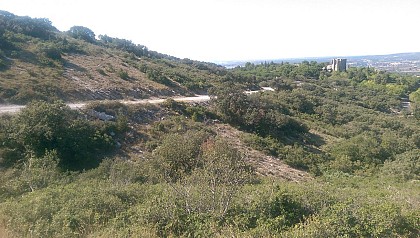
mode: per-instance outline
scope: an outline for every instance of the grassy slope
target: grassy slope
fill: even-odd
[[[32,100],[45,100],[49,101],[59,99],[66,101],[77,101],[111,99],[133,99],[153,97],[164,97],[178,95],[191,95],[195,93],[205,91],[209,86],[211,80],[219,79],[225,70],[215,65],[187,60],[182,60],[171,57],[139,57],[126,51],[103,46],[100,42],[94,44],[70,37],[64,33],[56,32],[53,40],[45,40],[22,34],[12,32],[8,32],[7,40],[12,46],[0,48],[0,56],[7,66],[0,69],[0,102],[17,103],[26,103]],[[46,56],[45,47],[61,47],[66,49],[60,52],[61,56],[56,59]]]

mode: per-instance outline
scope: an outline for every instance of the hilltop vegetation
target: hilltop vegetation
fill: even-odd
[[[413,76],[376,71],[370,68],[352,68],[342,73],[322,71],[325,64],[314,62],[247,65],[229,70],[212,64],[181,59],[150,51],[144,46],[125,40],[104,36],[97,38],[90,29],[76,25],[67,32],[58,32],[47,19],[24,18],[1,12],[0,25],[5,26],[0,35],[2,65],[0,98],[5,102],[31,102],[19,113],[12,115],[0,115],[0,237],[419,237],[420,121],[419,79]],[[213,100],[199,104],[180,103],[170,99],[159,105],[140,104],[128,105],[113,101],[90,103],[84,110],[71,110],[62,100],[76,100],[134,98],[188,94],[207,91]],[[248,94],[244,90],[254,90],[269,85],[276,91],[264,91]],[[401,103],[401,97],[409,97],[412,106],[406,109]],[[109,114],[110,120],[99,120],[93,112]],[[36,73],[30,77],[29,69]]]

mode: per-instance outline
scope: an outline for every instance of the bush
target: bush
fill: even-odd
[[[420,168],[419,159],[420,151],[419,149],[415,149],[396,156],[396,159],[393,161],[389,161],[385,162],[383,167],[381,168],[382,174],[395,179],[399,181],[418,180],[420,179]]]
[[[245,184],[250,182],[252,178],[252,171],[244,162],[242,155],[228,143],[223,140],[217,140],[209,139],[200,146],[199,155],[195,160],[195,164],[189,173],[182,173],[183,177],[179,176],[175,184],[170,182],[171,189],[168,193],[152,211],[154,215],[152,222],[158,224],[158,231],[160,235],[165,236],[175,235],[178,236],[213,236],[217,229],[218,223],[223,222],[225,217],[232,206],[233,200],[241,187]],[[189,143],[184,143],[184,147],[190,147]],[[176,144],[173,146],[178,146],[181,144]]]
[[[79,118],[77,113],[61,102],[58,102],[50,104],[45,102],[33,102],[25,108],[13,119],[8,131],[8,140],[5,147],[17,150],[21,154],[20,158],[24,158],[24,154],[30,153],[37,157],[43,157],[49,151],[56,151],[60,159],[60,167],[67,169],[82,169],[94,167],[98,164],[98,155],[102,154],[111,150],[114,146],[113,140],[107,133],[107,125],[103,126],[104,123],[95,123]]]
[[[0,213],[3,217],[6,213],[8,218],[6,222],[7,227],[20,237],[85,237],[102,226],[107,224],[113,219],[115,219],[117,214],[121,214],[127,207],[123,197],[126,193],[122,192],[118,193],[115,189],[110,189],[106,184],[94,181],[88,180],[64,186],[52,186],[46,189],[30,193],[16,200],[11,200],[1,204]]]
[[[225,221],[225,225],[238,229],[237,233],[241,232],[245,232],[244,237],[282,237],[285,231],[290,229],[302,222],[311,212],[297,196],[283,186],[286,184],[275,182],[269,182],[256,185],[246,186],[240,191],[239,195],[234,204],[227,214]]]
[[[100,74],[104,76],[108,76],[104,70],[99,68],[95,70]]]
[[[275,139],[270,136],[266,137],[262,137],[254,134],[246,133],[242,138],[243,142],[249,146],[257,150],[262,151],[267,154],[275,156],[278,156],[280,151],[283,146],[282,143]]]
[[[118,75],[121,79],[125,80],[129,79],[129,75],[128,75],[127,71],[121,69],[118,71]]]
[[[342,171],[345,172],[354,172],[357,170],[363,170],[363,168],[373,167],[377,165],[382,164],[387,158],[388,160],[388,155],[385,150],[381,147],[379,139],[375,135],[367,133],[364,133],[351,138],[347,140],[343,140],[332,146],[330,150],[332,155],[336,160],[332,162],[331,166],[336,169],[345,168],[349,171]],[[342,162],[339,165],[338,162]]]
[[[283,236],[286,237],[416,237],[417,230],[413,218],[415,214],[403,216],[399,207],[391,203],[378,201],[353,202],[340,202],[334,205],[317,216],[312,216],[294,229]]]
[[[202,162],[198,158],[200,151],[201,144],[207,139],[209,135],[203,131],[189,131],[183,135],[181,134],[170,134],[163,139],[162,143],[154,152],[161,160],[161,165],[163,169],[164,174],[171,182],[177,181],[183,177],[190,174],[195,168],[199,167]]]
[[[146,74],[148,79],[152,80],[153,81],[164,85],[169,87],[173,87],[175,86],[173,82],[164,75],[161,71],[152,69],[148,69]]]
[[[38,46],[39,50],[40,53],[46,57],[49,58],[53,60],[60,60],[62,59],[61,54],[62,56],[62,50],[60,46],[58,44],[49,42],[50,43],[45,43],[41,44]]]

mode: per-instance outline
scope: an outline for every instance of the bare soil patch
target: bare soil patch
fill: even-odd
[[[217,135],[226,139],[229,141],[239,150],[245,155],[245,160],[252,166],[253,166],[257,173],[258,174],[265,176],[273,177],[289,181],[298,182],[311,180],[312,178],[310,174],[304,171],[298,170],[293,168],[286,164],[278,158],[271,156],[267,155],[248,146],[243,143],[240,139],[240,131],[227,124],[214,124],[213,128]]]

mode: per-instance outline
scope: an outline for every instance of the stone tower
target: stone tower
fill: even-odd
[[[333,59],[332,62],[332,70],[335,71],[341,72],[346,71],[347,68],[346,63],[347,59],[336,58],[338,59]]]

